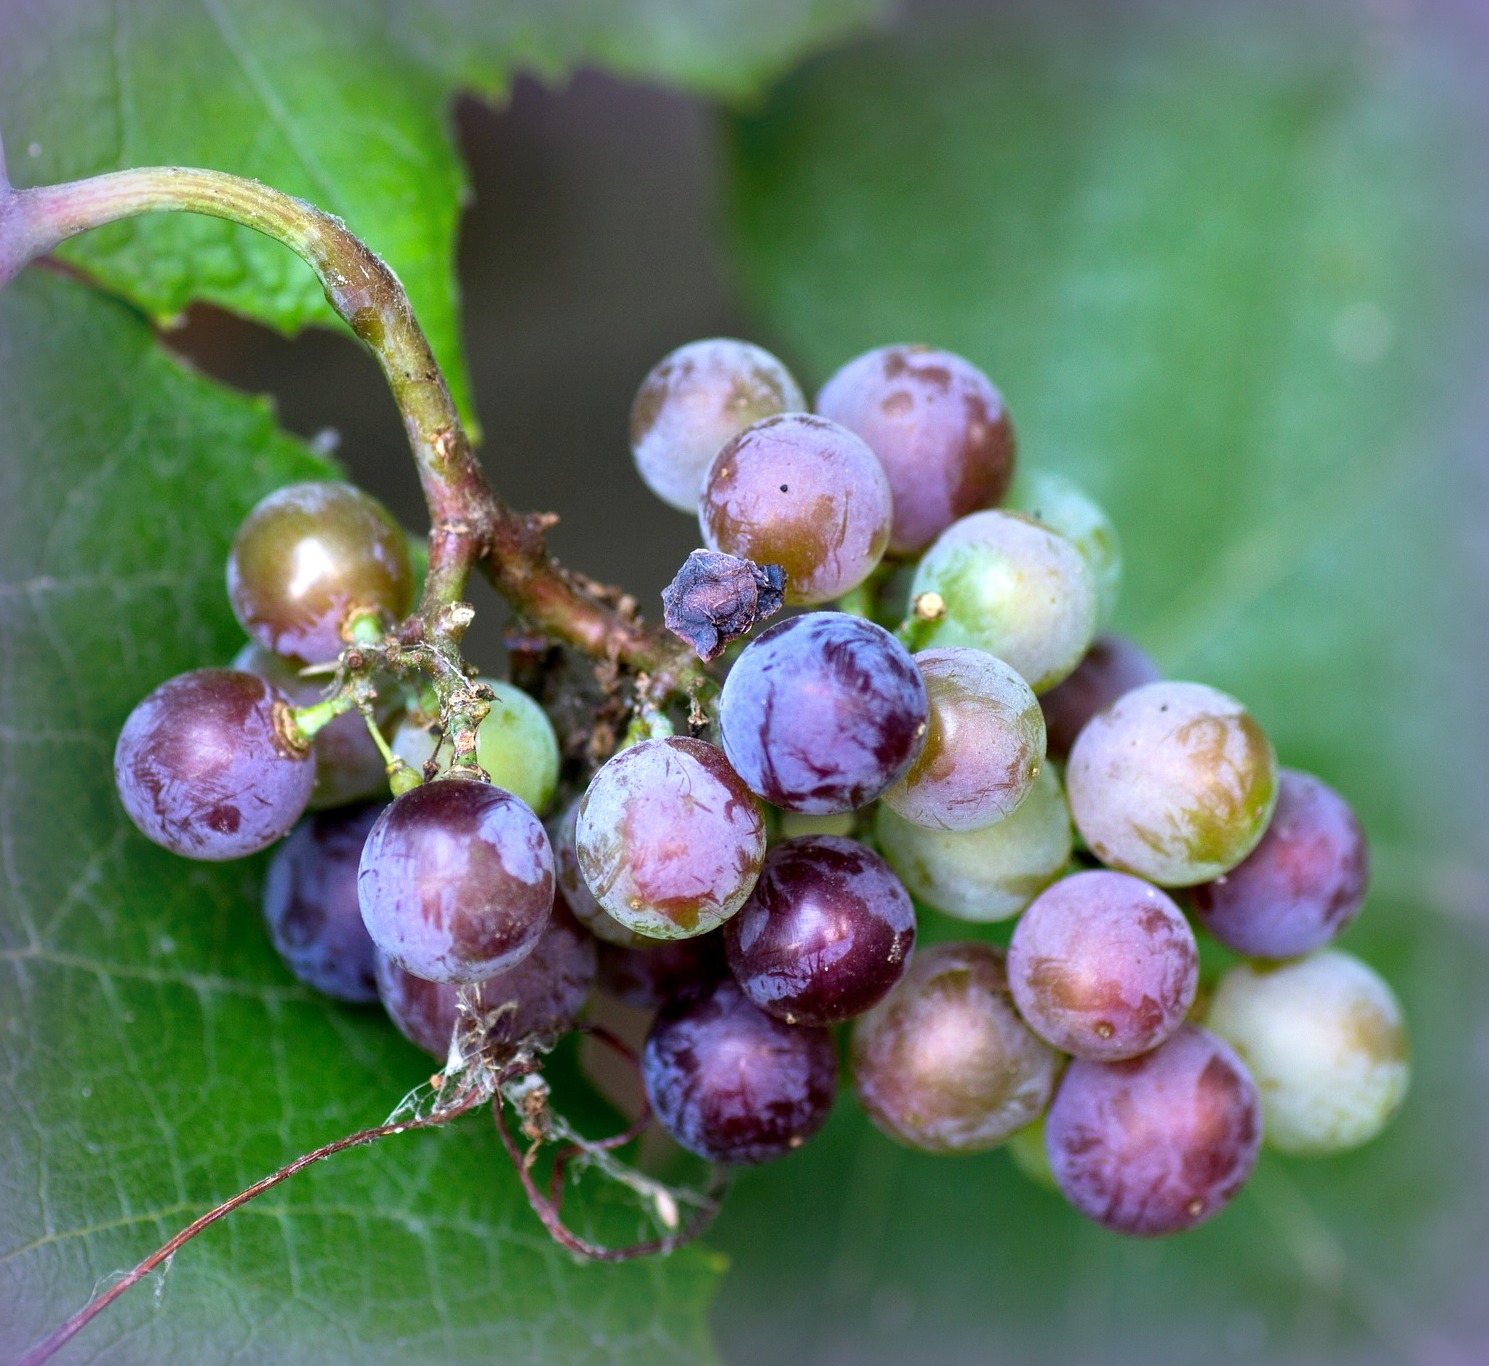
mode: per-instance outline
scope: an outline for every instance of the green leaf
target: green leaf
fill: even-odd
[[[172,0],[7,0],[0,8],[0,121],[16,185],[60,181],[143,164],[193,164],[257,178],[340,216],[399,273],[464,413],[472,409],[460,343],[453,256],[458,213],[467,192],[447,113],[451,95],[464,86],[500,98],[517,70],[533,69],[554,78],[583,61],[713,94],[740,96],[807,50],[874,15],[881,0],[554,0],[397,0],[375,5],[353,0],[208,0],[184,5]],[[158,318],[170,318],[198,299],[214,303],[286,331],[335,320],[310,273],[284,249],[243,228],[204,218],[169,216],[111,226],[66,245],[62,256]]]
[[[845,1102],[823,1140],[740,1189],[717,1234],[736,1260],[718,1309],[724,1349],[737,1360],[1108,1362],[1466,1360],[1482,1349],[1482,1230],[1489,1215],[1485,1156],[1489,866],[1484,857],[1483,404],[1486,280],[1482,114],[1454,57],[1469,40],[1337,7],[1300,18],[1280,6],[1062,7],[900,37],[820,61],[731,128],[737,256],[757,307],[813,380],[868,346],[920,339],[967,353],[1006,391],[1027,461],[1070,472],[1106,504],[1124,538],[1129,578],[1119,624],[1152,647],[1172,673],[1208,680],[1245,698],[1275,738],[1284,762],[1320,773],[1355,802],[1375,842],[1375,892],[1344,944],[1381,968],[1403,996],[1415,1034],[1416,1088],[1395,1127],[1360,1153],[1321,1162],[1267,1158],[1252,1187],[1216,1222],[1175,1241],[1135,1244],[1098,1231],[1018,1176],[1003,1153],[957,1162],[897,1150]]]
[[[111,788],[111,751],[123,718],[140,697],[172,673],[230,658],[242,638],[228,613],[221,569],[233,530],[247,508],[270,487],[331,471],[275,428],[267,404],[235,396],[183,370],[158,347],[142,318],[71,279],[32,270],[0,294],[0,946],[0,1352],[9,1361],[197,1214],[305,1151],[383,1119],[431,1067],[375,1010],[341,1007],[294,983],[266,942],[257,907],[260,864],[187,864],[144,842],[126,822]],[[128,1293],[80,1336],[68,1360],[331,1362],[351,1361],[693,1362],[711,1355],[703,1313],[717,1276],[717,1258],[701,1250],[615,1268],[579,1266],[551,1242],[527,1206],[488,1120],[478,1113],[445,1130],[403,1136],[329,1160],[242,1209],[183,1249],[163,1280]],[[598,1201],[606,1232],[634,1238],[637,1222]]]

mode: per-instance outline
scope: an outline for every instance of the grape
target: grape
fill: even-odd
[[[1041,1118],[1017,1131],[1007,1141],[1007,1150],[1014,1164],[1022,1174],[1032,1182],[1053,1191],[1058,1191],[1050,1165],[1046,1144],[1045,1121]]]
[[[650,936],[636,933],[609,914],[597,901],[581,873],[575,843],[575,835],[581,800],[576,798],[562,814],[550,823],[549,831],[554,857],[556,882],[561,893],[578,921],[597,939],[621,947],[644,948],[655,946],[662,942]]]
[[[922,951],[894,992],[853,1026],[850,1059],[857,1095],[867,1114],[882,1131],[910,1147],[937,1153],[968,1153],[996,1146],[1038,1118],[1049,1102],[1059,1062],[1056,1053],[1032,1033],[1018,1015],[1009,994],[1002,955],[991,946],[976,943],[941,944]]]
[[[1121,585],[1122,555],[1116,527],[1104,510],[1073,481],[1055,472],[1022,470],[1015,480],[1004,503],[1008,509],[1026,514],[1069,540],[1082,555],[1091,573],[1097,597],[1098,623],[1109,621],[1115,609]]]
[[[270,493],[251,510],[238,532],[227,562],[227,585],[233,611],[249,637],[273,653],[308,664],[336,658],[345,644],[340,631],[350,614],[379,611],[400,618],[411,606],[414,585],[406,538],[389,513],[369,495],[349,484],[325,481],[294,484]]]
[[[435,982],[474,983],[511,968],[532,951],[547,924],[554,899],[553,859],[547,835],[530,809],[507,791],[467,778],[443,778],[409,790],[384,809],[367,840],[359,869],[359,895],[364,921],[377,947],[407,972]]]
[[[536,812],[542,812],[552,799],[557,783],[560,759],[559,746],[551,723],[542,708],[528,693],[508,682],[482,677],[478,681],[491,689],[496,696],[477,730],[477,763],[488,772],[493,783],[519,797]],[[438,722],[437,706],[428,711],[409,715],[396,730],[390,748],[418,773],[435,752],[436,740],[429,727]],[[447,772],[452,761],[452,746],[444,743],[438,748],[437,771]]]
[[[238,858],[263,850],[287,833],[306,808],[315,780],[315,766],[293,726],[289,703],[282,693],[254,674],[236,670],[204,669],[173,677],[142,700],[127,718],[116,746],[114,768],[119,797],[132,822],[152,841],[182,856],[213,861]]]
[[[1093,639],[1098,618],[1095,583],[1084,558],[1069,540],[1023,514],[997,510],[976,513],[951,525],[921,560],[910,589],[921,618],[915,625],[917,646],[968,646],[984,650],[1011,665],[1038,694],[1056,685],[1074,669]]]
[[[754,1004],[791,1024],[826,1025],[858,1016],[877,1003],[902,977],[908,965],[916,934],[915,913],[908,894],[883,860],[862,845],[841,837],[817,836],[790,840],[770,852],[750,898],[724,929],[729,965],[741,988]]]
[[[873,452],[854,434],[828,420],[805,414],[788,414],[755,423],[720,450],[710,466],[699,502],[700,525],[706,546],[762,565],[775,564],[784,568],[786,602],[811,605],[837,598],[859,585],[879,563],[888,542],[893,510],[889,483]]]
[[[883,794],[883,801],[905,820],[933,829],[965,831],[985,827],[1007,816],[1024,800],[1038,776],[1045,754],[1045,726],[1039,703],[1025,681],[1005,663],[977,649],[951,648],[923,651],[914,658],[926,683],[930,708],[927,741],[903,779]]]
[[[1193,933],[1177,905],[1151,885],[1125,874],[1102,870],[1077,873],[1050,886],[1033,901],[1015,927],[1008,953],[1008,976],[1018,1010],[1036,1033],[1056,1047],[1079,1058],[1110,1062],[1134,1057],[1160,1044],[1182,1024],[1195,998],[1198,981],[1198,953]]]
[[[685,938],[715,929],[739,909],[755,884],[765,852],[764,824],[755,801],[718,748],[697,739],[669,738],[644,741],[621,751],[598,771],[581,801],[574,840],[581,875],[601,907],[628,929],[657,938]]]
[[[359,861],[366,838],[383,807],[379,802],[366,805],[312,814],[279,846],[269,864],[264,885],[263,908],[271,940],[288,967],[300,980],[337,999],[359,1003],[378,1000],[374,973],[376,950],[360,914],[357,883]]]
[[[875,834],[881,852],[915,898],[949,915],[968,921],[999,921],[1016,915],[1061,873],[1071,858],[1073,841],[1069,814],[1055,767],[1046,764],[1024,802],[1006,819],[980,830],[963,832],[933,831],[906,821],[885,805],[879,808]]]
[[[1335,1153],[1358,1147],[1378,1134],[1401,1106],[1409,1084],[1409,1059],[1401,1008],[1389,986],[1364,962],[1331,948],[1296,961],[1277,965],[1237,965],[1223,976],[1211,1001],[1208,1024],[1231,1044],[1252,1071],[1261,1091],[1266,1142],[1280,1151],[1303,1154]]]
[[[884,792],[905,772],[925,741],[929,706],[925,682],[907,651],[884,628],[845,613],[819,612],[793,618],[770,628],[744,650],[726,678],[719,701],[719,725],[728,759],[750,789],[776,806],[806,814],[834,814],[865,805]]]
[[[625,947],[602,940],[598,945],[599,982],[602,989],[625,1004],[644,1009],[654,1009],[663,1005],[685,988],[715,981],[728,974],[722,930],[686,939],[665,941],[644,940],[648,947]]]
[[[682,1147],[714,1162],[750,1165],[775,1159],[800,1146],[823,1126],[830,1112],[837,1086],[837,1059],[831,1033],[823,1028],[788,1025],[755,1007],[732,980],[687,990],[661,1011],[652,1026],[643,1052],[643,1079],[648,1100],[659,1122]]]
[[[1183,886],[1208,881],[1234,867],[1251,852],[1265,832],[1277,795],[1277,760],[1266,735],[1238,701],[1215,689],[1192,683],[1156,682],[1128,692],[1083,728],[1071,753],[1066,777],[1073,819],[1092,852],[1101,862],[1165,886]]]
[[[336,717],[316,734],[311,744],[316,776],[310,804],[312,810],[339,806],[376,797],[387,799],[389,788],[385,762],[360,713],[355,710]],[[327,691],[325,678],[302,678],[291,663],[251,642],[235,656],[231,667],[256,674],[280,690],[296,708],[322,701]],[[375,717],[384,725],[397,713],[398,701],[392,681],[387,679],[387,692],[375,703]]]
[[[551,917],[532,951],[512,968],[465,989],[477,1010],[487,1016],[485,1038],[487,1044],[510,1044],[534,1035],[560,1036],[572,1029],[587,1001],[596,975],[595,942],[570,915],[562,899],[556,899]],[[458,1016],[457,1000],[460,988],[448,983],[427,981],[405,971],[384,954],[376,954],[376,991],[394,1025],[416,1046],[442,1062],[447,1059]]]
[[[1312,951],[1331,941],[1354,920],[1363,902],[1368,880],[1368,852],[1365,836],[1349,805],[1332,789],[1307,773],[1284,769],[1280,772],[1277,804],[1265,834],[1250,855],[1222,877],[1191,889],[1191,904],[1200,923],[1220,942],[1247,956],[1271,958],[1291,957]]]
[[[1062,1193],[1080,1213],[1115,1232],[1141,1236],[1169,1234],[1191,1228],[1213,1216],[1236,1195],[1255,1167],[1261,1140],[1261,1115],[1257,1086],[1231,1048],[1202,1027],[1187,1023],[1151,1053],[1120,1062],[1073,1061],[1065,1073],[1045,1122],[1047,1150],[1054,1178]]]
[[[1107,634],[1096,639],[1072,674],[1040,698],[1047,729],[1049,754],[1062,758],[1067,756],[1078,735],[1091,718],[1129,691],[1160,679],[1161,675],[1156,663],[1133,642],[1122,636]]]
[[[705,473],[720,448],[747,427],[764,418],[806,408],[805,399],[797,383],[779,360],[758,346],[742,341],[720,338],[692,342],[674,350],[649,372],[639,389],[631,411],[630,430],[631,448],[638,470],[648,487],[666,503],[690,515],[696,511]]]
[[[867,443],[885,468],[893,494],[894,518],[889,550],[898,557],[920,554],[950,523],[978,509],[996,506],[1007,488],[1015,460],[1014,431],[1000,394],[981,370],[954,353],[922,346],[895,345],[870,351],[845,364],[822,388],[815,403],[817,412],[853,431]]]

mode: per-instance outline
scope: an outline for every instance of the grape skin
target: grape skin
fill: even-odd
[[[1368,884],[1369,860],[1365,835],[1347,802],[1331,788],[1307,773],[1285,769],[1280,772],[1278,801],[1264,836],[1248,857],[1220,878],[1193,888],[1189,896],[1197,919],[1216,940],[1251,957],[1281,958],[1298,956],[1326,945],[1352,923],[1361,908]]]
[[[359,895],[364,921],[377,947],[405,970],[433,982],[474,983],[511,968],[534,949],[547,923],[555,899],[552,852],[543,826],[524,803],[504,790],[465,778],[445,778],[408,790],[385,809],[369,836],[359,866]]]
[[[490,1017],[485,1037],[486,1044],[512,1044],[533,1035],[559,1036],[571,1030],[585,1006],[596,977],[596,947],[559,898],[555,902],[551,918],[532,952],[511,968],[466,989],[477,1009]],[[458,986],[416,978],[380,952],[375,959],[376,992],[391,1020],[407,1039],[442,1063],[447,1059],[458,1016]]]
[[[939,600],[941,614],[915,623],[915,642],[918,647],[959,646],[981,649],[1001,659],[1022,675],[1037,694],[1052,688],[1074,670],[1093,639],[1097,623],[1096,587],[1086,560],[1069,540],[1034,520],[1014,512],[991,510],[967,516],[944,531],[920,562],[911,585],[912,604]]]
[[[1122,580],[1122,553],[1116,527],[1104,510],[1074,481],[1055,472],[1022,470],[1014,481],[1004,504],[1007,509],[1025,514],[1068,539],[1086,560],[1096,590],[1098,624],[1108,623],[1115,610]]]
[[[262,678],[239,670],[203,669],[173,677],[142,700],[129,715],[117,742],[114,765],[116,787],[127,815],[147,838],[181,856],[210,861],[232,860],[260,851],[287,834],[305,810],[316,779],[309,749],[293,744],[288,700]]]
[[[1096,639],[1073,673],[1040,698],[1046,724],[1049,754],[1061,758],[1067,756],[1080,732],[1092,718],[1130,690],[1161,679],[1161,673],[1156,664],[1141,648],[1125,637],[1107,634]]]
[[[853,1018],[877,1004],[903,975],[910,962],[916,931],[915,913],[909,895],[880,856],[849,839],[829,835],[792,839],[770,851],[751,896],[724,928],[729,965],[737,982],[754,1004],[791,1024],[825,1025]]]
[[[1254,1170],[1263,1128],[1257,1086],[1231,1047],[1200,1026],[1185,1023],[1170,1039],[1148,1054],[1122,1062],[1073,1061],[1064,1075],[1046,1119],[1046,1145],[1053,1175],[1062,1193],[1079,1212],[1112,1231],[1135,1236],[1158,1236],[1190,1229],[1214,1216],[1234,1197]]]
[[[907,651],[883,628],[860,618],[834,611],[799,616],[770,628],[744,650],[727,676],[720,696],[718,716],[724,749],[732,766],[752,791],[775,805],[793,812],[824,815],[849,811],[876,799],[906,771],[924,743],[930,709],[925,683]]]
[[[1252,851],[1263,836],[1277,797],[1277,759],[1265,734],[1241,704],[1221,691],[1194,683],[1158,682],[1129,691],[1080,731],[1066,773],[1072,816],[1090,850],[1105,864],[1164,886],[1187,886],[1208,881],[1233,868]]]
[[[906,820],[932,829],[964,831],[981,828],[1003,819],[1021,804],[1037,779],[1046,751],[1045,725],[1038,701],[1022,677],[1002,661],[977,649],[954,648],[922,651],[913,658],[926,683],[929,702],[929,724],[925,744],[903,778],[884,793],[882,800]]]
[[[816,412],[854,431],[873,451],[885,469],[893,494],[894,516],[889,551],[896,556],[920,554],[950,523],[976,510],[997,505],[1008,486],[1015,462],[1015,434],[1001,395],[982,371],[956,354],[920,345],[893,345],[872,350],[848,362],[826,382],[816,398]]]
[[[1233,1046],[1252,1071],[1260,1088],[1267,1145],[1282,1152],[1319,1155],[1351,1150],[1374,1138],[1399,1110],[1409,1086],[1410,1066],[1401,1006],[1388,984],[1361,960],[1329,948],[1293,962],[1275,965],[1236,965],[1221,978],[1209,1008],[1208,1025]]]
[[[1198,987],[1198,951],[1192,931],[1177,905],[1150,884],[1124,874],[1102,870],[1076,873],[1054,884],[1034,900],[1016,925],[1008,952],[1008,972],[1014,999],[1023,1018],[1046,1042],[1075,1057],[1112,1062],[1137,1056],[1159,1045],[1184,1022]]]
[[[622,1003],[643,1009],[655,1009],[665,1004],[685,988],[713,982],[729,974],[722,930],[686,939],[668,940],[642,939],[647,947],[627,947],[601,940],[598,944],[598,979],[601,989]]]
[[[352,485],[330,481],[313,481],[286,486],[268,495],[251,510],[238,532],[226,564],[228,593],[235,615],[249,637],[269,651],[305,665],[335,659],[346,643],[339,632],[350,612],[371,611],[401,617],[410,609],[414,585],[406,537],[380,502]]]
[[[731,979],[687,990],[659,1013],[648,1035],[643,1054],[643,1080],[649,1103],[662,1126],[684,1149],[716,1162],[743,1165],[774,1160],[802,1145],[825,1124],[836,1095],[838,1066],[831,1033],[823,1028],[788,1025],[754,1006]]]
[[[669,353],[645,377],[634,400],[630,421],[631,448],[639,474],[652,492],[679,511],[695,514],[705,475],[718,450],[745,428],[765,418],[806,408],[805,398],[798,384],[778,359],[755,344],[718,337],[689,343]]]
[[[719,451],[709,469],[699,501],[700,526],[706,547],[765,565],[780,565],[786,573],[785,592],[787,603],[816,604],[834,599],[857,587],[879,563],[887,546],[892,518],[892,501],[888,480],[873,453],[855,434],[826,420],[806,414],[788,414],[755,423]]]
[[[934,1153],[969,1153],[996,1146],[1039,1118],[1049,1101],[1059,1062],[1058,1055],[1029,1029],[1016,1011],[1009,993],[1002,954],[987,944],[941,944],[922,951],[894,992],[853,1026],[850,1062],[857,1096],[876,1127],[906,1146]]]
[[[879,806],[874,833],[881,853],[916,899],[959,919],[982,922],[1001,921],[1016,915],[1064,871],[1072,855],[1073,839],[1069,813],[1055,766],[1046,764],[1022,805],[1004,820],[979,830],[962,832],[935,831],[907,822],[886,805]]]
[[[513,793],[540,815],[552,800],[559,774],[560,754],[554,727],[540,705],[522,689],[505,681],[483,677],[476,681],[490,688],[495,696],[477,731],[477,761],[495,785]],[[424,713],[410,714],[395,731],[390,748],[416,772],[422,772],[427,761],[435,754],[436,740],[429,727],[438,720],[436,710],[433,716]],[[447,772],[452,762],[452,746],[446,742],[438,747],[437,772]]]
[[[601,906],[595,898],[581,872],[574,841],[582,797],[574,800],[548,827],[554,856],[556,881],[560,891],[578,921],[597,939],[620,947],[646,948],[662,943],[652,936],[640,934],[624,925]]]
[[[753,798],[718,748],[699,740],[671,737],[644,741],[621,751],[598,771],[581,801],[576,829],[576,851],[581,875],[601,907],[628,929],[657,938],[681,938],[708,932],[732,916],[752,890],[766,850],[764,823]]]
[[[296,977],[333,998],[355,1003],[377,1001],[375,970],[376,949],[361,917],[357,887],[358,862],[367,837],[383,806],[379,802],[309,815],[275,851],[266,873],[263,896],[264,916],[274,947]]]

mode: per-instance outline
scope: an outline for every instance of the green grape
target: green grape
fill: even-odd
[[[1085,560],[1096,586],[1099,626],[1104,626],[1111,621],[1119,594],[1122,574],[1122,553],[1116,527],[1103,508],[1091,499],[1078,484],[1057,472],[1020,470],[1004,502],[1004,507],[1030,516],[1070,540]]]
[[[1044,1116],[1014,1133],[1004,1145],[1018,1170],[1033,1183],[1052,1191],[1058,1190],[1049,1159],[1046,1143]]]
[[[535,811],[541,813],[552,799],[557,783],[560,759],[559,746],[551,722],[535,700],[513,684],[488,678],[479,679],[496,693],[489,712],[477,731],[477,760],[498,787],[510,791]],[[427,709],[411,711],[396,730],[391,747],[395,753],[418,772],[435,751],[436,741],[429,728],[438,717],[431,698]],[[448,771],[452,755],[449,743],[440,745],[437,763],[440,772]]]
[[[1047,764],[1020,807],[1000,822],[978,830],[962,832],[934,830],[907,822],[882,803],[877,814],[876,835],[881,852],[915,898],[945,913],[964,920],[987,922],[1005,920],[1019,913],[1064,871],[1072,853],[1073,837],[1068,809],[1055,767]]]

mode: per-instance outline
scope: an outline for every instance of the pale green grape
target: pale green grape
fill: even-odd
[[[1067,538],[1084,557],[1096,586],[1099,626],[1109,624],[1119,595],[1122,573],[1122,553],[1116,527],[1105,511],[1076,482],[1056,472],[1020,470],[1002,506],[1032,517]]]

